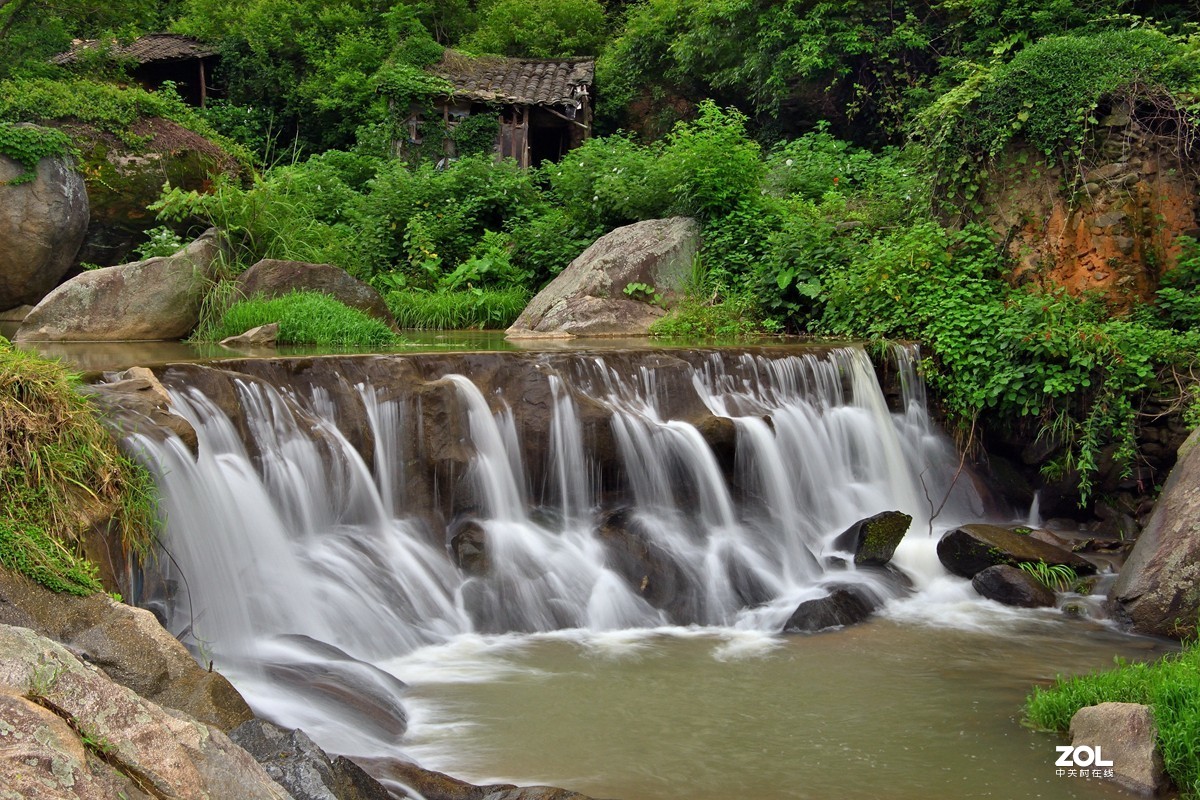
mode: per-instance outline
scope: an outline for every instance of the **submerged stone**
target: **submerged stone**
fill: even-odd
[[[796,609],[783,627],[783,633],[812,633],[832,628],[843,627],[856,624],[868,618],[876,606],[855,588],[842,585],[835,585],[828,596],[803,602]]]

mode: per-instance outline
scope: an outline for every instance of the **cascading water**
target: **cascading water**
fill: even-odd
[[[379,667],[422,648],[477,633],[639,629],[686,623],[776,633],[801,601],[824,595],[824,582],[856,582],[882,598],[898,591],[886,575],[847,566],[832,544],[848,525],[882,510],[898,509],[914,516],[911,531],[894,560],[919,586],[942,573],[933,555],[932,512],[939,528],[982,513],[949,443],[934,431],[926,412],[914,358],[901,350],[898,359],[904,393],[900,412],[890,413],[868,357],[858,348],[822,352],[691,353],[684,357],[616,358],[584,354],[524,360],[527,384],[545,387],[544,415],[525,413],[522,396],[507,396],[432,364],[420,391],[402,389],[400,380],[363,380],[316,388],[226,371],[237,407],[217,402],[168,369],[163,376],[177,411],[198,431],[198,456],[177,440],[131,439],[156,474],[163,496],[171,626],[226,672],[261,713],[307,731],[331,750],[366,755],[394,754],[404,726],[394,677]],[[368,431],[341,431],[337,423],[353,404]]]

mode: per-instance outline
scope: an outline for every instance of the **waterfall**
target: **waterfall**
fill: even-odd
[[[177,412],[195,428],[200,443],[195,456],[178,439],[130,438],[159,482],[165,523],[160,601],[168,606],[171,627],[226,672],[261,711],[354,753],[390,752],[404,725],[383,712],[342,714],[328,687],[340,681],[374,697],[387,697],[391,678],[378,666],[427,645],[475,633],[534,632],[568,628],[608,630],[697,623],[777,632],[800,601],[822,594],[823,582],[858,581],[886,597],[895,587],[837,557],[833,542],[850,523],[884,510],[901,509],[915,519],[896,562],[916,579],[941,571],[933,554],[932,513],[940,527],[979,514],[969,481],[959,481],[955,451],[928,420],[914,352],[896,351],[904,392],[897,412],[890,411],[872,365],[860,348],[808,352],[791,349],[653,354],[496,354],[456,370],[452,359],[412,359],[405,372],[390,373],[404,356],[354,363],[355,376],[320,385],[222,369],[196,367],[162,374]],[[229,389],[205,393],[193,381],[198,374]],[[361,418],[365,431],[339,429],[347,418]]]

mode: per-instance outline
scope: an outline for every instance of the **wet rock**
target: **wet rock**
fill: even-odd
[[[289,792],[295,800],[391,800],[391,796],[385,788],[355,763],[343,757],[332,759],[301,730],[287,730],[263,719],[252,719],[230,732],[230,739],[253,756],[265,770],[269,776]]]
[[[36,165],[34,181],[15,185],[7,183],[27,172],[24,165],[0,154],[0,249],[0,310],[36,303],[49,292],[68,271],[82,242],[87,226],[89,206],[83,178],[68,159],[44,158]]]
[[[63,647],[27,629],[0,625],[0,687],[35,699],[87,736],[104,755],[104,760],[125,775],[137,776],[137,785],[155,797],[169,797],[184,800],[223,797],[245,800],[282,800],[288,796],[245,751],[233,744],[223,732],[177,711],[168,711],[113,682],[97,669],[86,666]]]
[[[81,597],[56,594],[6,569],[0,569],[0,623],[23,627],[60,642],[84,660],[104,670],[110,678],[159,705],[174,709],[222,730],[229,730],[254,716],[245,701],[223,675],[200,667],[180,642],[170,635],[150,612],[120,603],[103,594]]]
[[[120,341],[181,339],[197,326],[201,306],[213,276],[214,265],[224,248],[224,237],[215,229],[211,229],[174,255],[84,272],[61,285],[44,298],[26,318],[16,336],[16,341]]]
[[[834,540],[833,549],[854,553],[854,563],[859,566],[884,566],[890,561],[899,543],[908,530],[912,520],[911,515],[896,511],[886,511],[856,522]]]
[[[1026,572],[1014,566],[1003,564],[989,567],[976,574],[972,580],[972,587],[982,596],[1006,605],[1029,608],[1055,606],[1056,594]]]
[[[292,693],[317,707],[326,707],[333,713],[355,712],[358,725],[381,738],[399,741],[407,729],[407,716],[400,699],[407,687],[404,683],[389,673],[367,662],[360,660],[332,645],[301,635],[283,635],[275,639],[276,652],[269,660],[266,671],[272,678],[287,686]]]
[[[1087,745],[1098,749],[1105,759],[1113,762],[1114,781],[1126,789],[1141,795],[1155,796],[1164,793],[1170,786],[1156,742],[1157,728],[1150,707],[1140,704],[1111,702],[1082,708],[1071,718],[1070,731],[1072,746]]]
[[[198,443],[196,431],[187,420],[173,412],[171,398],[152,371],[143,367],[135,367],[115,375],[107,382],[82,386],[81,391],[89,395],[104,411],[103,420],[120,437],[138,433],[160,442],[167,431],[179,437],[193,453],[197,452]]]
[[[227,337],[218,343],[222,346],[235,349],[241,347],[252,348],[275,347],[279,333],[279,323],[267,323],[250,329],[239,335]]]
[[[800,604],[782,628],[784,633],[811,633],[833,628],[854,625],[867,619],[875,608],[873,603],[854,587],[837,584],[830,587],[830,594],[825,597],[806,601]]]
[[[708,414],[690,421],[694,425],[708,444],[724,474],[731,475],[734,469],[737,445],[737,426],[731,418]]]
[[[690,274],[693,259],[699,248],[699,226],[695,220],[682,216],[668,219],[644,221],[619,228],[603,236],[577,258],[533,299],[506,334],[512,338],[631,335],[646,335],[651,324],[666,313],[661,305],[625,293],[626,287],[639,284],[650,287],[669,303],[682,289]]]
[[[484,576],[491,570],[486,550],[486,532],[480,522],[472,519],[460,521],[451,526],[450,533],[451,552],[458,567],[470,576]]]
[[[264,259],[251,266],[237,281],[238,291],[245,297],[262,296],[266,298],[275,298],[297,290],[323,293],[331,296],[348,306],[358,309],[391,325],[395,322],[382,297],[374,288],[354,278],[342,268],[332,265],[270,259]]]
[[[1151,516],[1129,555],[1110,594],[1114,616],[1126,622],[1137,632],[1181,638],[1195,635],[1200,614],[1200,445],[1200,429],[1191,434],[1179,451],[1179,458],[1166,483]]]
[[[629,508],[610,512],[596,532],[607,549],[606,565],[624,579],[634,591],[651,605],[666,612],[674,624],[691,624],[700,621],[699,590],[687,573],[666,548],[655,542]]]
[[[544,786],[520,787],[510,784],[474,785],[439,772],[422,768],[412,763],[389,759],[359,759],[360,763],[401,800],[420,798],[427,800],[592,800],[585,795],[559,788]]]
[[[973,578],[976,574],[993,565],[1043,562],[1049,565],[1061,564],[1071,567],[1079,574],[1091,574],[1096,571],[1095,566],[1078,555],[1030,537],[994,525],[970,524],[947,532],[938,543],[937,552],[940,560],[947,570],[960,577]]]

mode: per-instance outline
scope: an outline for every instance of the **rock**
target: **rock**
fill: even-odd
[[[1114,616],[1126,622],[1139,633],[1186,638],[1195,635],[1200,614],[1200,446],[1200,428],[1191,434],[1179,450],[1179,458],[1171,472],[1151,516],[1128,557],[1110,593]]]
[[[239,335],[227,337],[218,343],[222,346],[231,348],[246,347],[275,347],[279,332],[279,323],[267,323],[250,329]]]
[[[385,788],[353,762],[343,757],[332,759],[301,730],[287,730],[263,719],[253,719],[242,724],[230,733],[230,739],[249,753],[261,764],[269,776],[289,792],[295,800],[391,800],[391,796]]]
[[[896,511],[886,511],[856,522],[834,540],[833,549],[854,553],[854,563],[859,566],[884,566],[890,561],[899,543],[908,530],[912,520],[911,515]]]
[[[512,784],[474,785],[442,773],[420,767],[415,764],[391,759],[360,759],[363,766],[399,798],[422,798],[426,800],[592,800],[586,796],[569,790],[545,786],[518,787]]]
[[[1115,210],[1100,215],[1095,218],[1095,224],[1102,228],[1110,227],[1118,224],[1126,220],[1128,215],[1125,211],[1119,210]]]
[[[1126,165],[1122,163],[1111,163],[1090,171],[1088,174],[1088,180],[1099,181],[1108,180],[1121,174],[1126,169]]]
[[[945,533],[937,546],[938,557],[947,570],[960,577],[973,578],[976,574],[993,565],[1043,562],[1049,565],[1061,564],[1071,567],[1079,574],[1093,574],[1096,567],[1078,555],[1030,537],[994,525],[970,524]]]
[[[655,542],[629,509],[620,509],[609,514],[597,530],[597,535],[606,547],[606,566],[622,577],[634,591],[651,605],[666,612],[674,624],[683,625],[699,622],[701,617],[698,597],[701,593],[683,568],[664,547]]]
[[[36,178],[31,182],[14,185],[6,184],[26,172],[25,166],[0,154],[0,309],[36,303],[55,286],[72,265],[87,228],[89,206],[83,178],[65,158],[43,158],[36,167]]]
[[[484,576],[491,570],[486,550],[486,533],[482,525],[475,519],[460,521],[450,527],[450,546],[456,565],[470,576]]]
[[[215,263],[223,251],[224,239],[216,229],[211,229],[174,255],[81,273],[57,288],[43,299],[28,316],[15,337],[17,341],[63,340],[70,341],[103,341],[180,339],[188,335],[197,325],[202,303],[214,276]]]
[[[227,731],[254,716],[242,697],[223,676],[200,667],[182,644],[169,634],[150,612],[122,604],[103,594],[79,597],[54,593],[21,576],[0,567],[0,623],[28,628],[64,644],[85,660],[104,670],[110,678],[162,706],[175,709],[203,722]]]
[[[183,191],[210,192],[215,178],[221,175],[237,176],[239,169],[236,161],[216,144],[170,120],[145,117],[134,122],[128,129],[138,143],[134,147],[113,135],[84,124],[68,124],[61,126],[72,138],[81,153],[81,170],[85,176],[90,205],[90,216],[85,237],[76,261],[108,266],[130,262],[136,247],[144,242],[146,231],[162,224],[147,207],[158,200],[166,183]]]
[[[868,618],[875,607],[860,592],[851,587],[839,584],[828,587],[832,590],[827,597],[802,602],[783,626],[783,633],[809,633],[856,624]]]
[[[50,710],[8,689],[0,689],[0,784],[0,796],[7,798],[71,798],[75,800],[110,800],[114,798],[148,798],[130,778],[107,764],[85,746],[69,723]]]
[[[1162,758],[1156,743],[1157,728],[1150,707],[1140,704],[1111,702],[1082,708],[1071,718],[1070,731],[1073,746],[1087,745],[1098,749],[1103,758],[1112,762],[1113,780],[1126,789],[1144,795],[1157,795],[1166,791],[1171,783],[1165,774]]]
[[[577,258],[533,299],[507,333],[511,338],[589,336],[646,335],[651,324],[666,313],[660,305],[625,294],[626,288],[637,283],[649,286],[668,303],[681,292],[691,273],[692,262],[699,248],[699,224],[694,220],[682,216],[668,219],[644,221],[619,228],[603,236]]]
[[[15,324],[19,326],[33,309],[33,305],[20,305],[0,312],[0,324],[8,323],[9,324]]]
[[[196,431],[187,420],[173,412],[171,398],[152,371],[143,367],[135,367],[116,375],[107,383],[89,384],[80,387],[81,392],[88,394],[103,411],[102,419],[120,439],[131,434],[140,434],[161,442],[165,430],[175,434],[195,455],[198,445]]]
[[[237,280],[238,290],[244,297],[261,296],[268,298],[278,297],[294,291],[309,291],[327,294],[347,305],[393,325],[394,319],[381,296],[374,288],[354,278],[341,268],[333,265],[270,259],[263,259],[252,266]]]
[[[1022,569],[1005,564],[989,567],[976,574],[972,580],[972,586],[982,596],[1006,605],[1029,608],[1055,606],[1056,594]]]
[[[290,796],[245,751],[233,744],[223,732],[177,711],[170,712],[115,683],[95,668],[87,667],[63,647],[27,629],[0,625],[0,687],[36,700],[88,738],[80,742],[103,753],[104,761],[126,776],[136,776],[137,787],[156,797],[195,799],[219,797],[246,800],[282,800]],[[34,731],[21,731],[22,735],[33,739]]]

